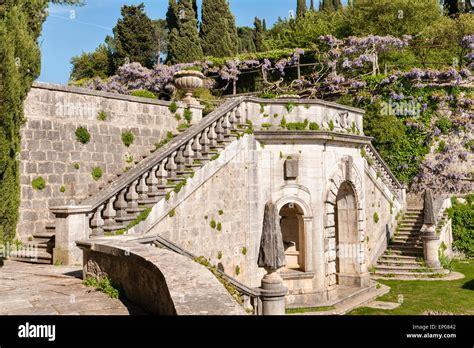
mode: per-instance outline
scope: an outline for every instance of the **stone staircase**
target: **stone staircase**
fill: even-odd
[[[93,236],[97,236],[123,234],[129,224],[138,218],[145,211],[164,199],[168,199],[169,195],[178,192],[194,174],[209,162],[218,158],[220,153],[233,141],[242,137],[252,126],[246,122],[241,115],[239,106],[241,102],[240,98],[235,98],[224,104],[199,124],[188,129],[180,131],[170,143],[166,144],[160,149],[152,150],[150,156],[146,157],[127,173],[118,173],[116,181],[110,182],[97,193],[78,204],[85,206],[94,206],[90,214],[90,226]],[[43,233],[33,234],[33,240],[23,244],[27,248],[37,248],[38,257],[33,259],[23,258],[11,258],[18,261],[43,264],[52,264],[55,241],[55,224],[49,224]]]
[[[426,266],[423,257],[423,247],[420,230],[423,225],[423,209],[418,207],[408,207],[403,219],[399,226],[386,251],[379,259],[377,263],[371,271],[373,279],[398,279],[402,280],[411,279],[431,279],[444,277],[448,272],[441,268],[430,268]]]

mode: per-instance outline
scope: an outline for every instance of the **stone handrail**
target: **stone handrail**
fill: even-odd
[[[256,316],[261,314],[261,307],[259,304],[259,299],[261,295],[261,288],[251,288],[231,277],[227,274],[218,269],[217,270],[223,277],[225,279],[235,287],[238,292],[247,297],[254,308]],[[189,258],[194,260],[197,257],[191,253],[180,247],[174,243],[160,236],[154,236],[152,237],[142,238],[137,241],[143,244],[152,243],[158,243],[168,249],[181,255]]]
[[[380,172],[381,177],[382,181],[386,184],[395,196],[400,197],[402,191],[404,187],[398,180],[384,161],[379,154],[372,144],[368,144],[365,146],[366,154],[366,158],[371,158],[374,162],[373,166],[376,170]]]
[[[74,206],[54,207],[50,209],[55,215],[80,214],[87,214],[90,219],[89,226],[92,230],[92,235],[99,236],[104,235],[104,228],[109,231],[115,231],[124,228],[127,223],[136,218],[136,214],[144,210],[139,206],[156,203],[170,191],[169,181],[179,181],[179,176],[186,172],[186,167],[192,166],[195,161],[205,162],[210,160],[218,144],[232,141],[231,131],[246,123],[238,107],[242,102],[242,98],[237,98],[226,102],[197,125],[193,126],[175,138],[151,156],[141,161],[138,165],[93,196]]]

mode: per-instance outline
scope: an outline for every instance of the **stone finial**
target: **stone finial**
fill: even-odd
[[[434,215],[434,209],[432,193],[430,189],[425,190],[424,198],[423,219],[423,224],[432,226],[436,224],[436,219]]]
[[[277,208],[273,202],[269,201],[265,206],[264,220],[258,260],[258,266],[270,270],[276,270],[285,266],[286,262],[283,241],[279,218],[279,214]]]

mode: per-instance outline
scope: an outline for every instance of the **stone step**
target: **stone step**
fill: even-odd
[[[414,266],[406,265],[401,266],[383,265],[377,265],[376,267],[376,271],[392,271],[395,273],[403,272],[422,273],[435,272],[438,270],[434,269],[430,269],[421,265],[418,264]]]
[[[404,247],[411,247],[418,246],[418,245],[422,246],[422,242],[417,240],[413,240],[415,241],[392,241],[390,242],[390,246],[393,250],[393,248]]]
[[[113,232],[121,230],[126,228],[126,226],[124,225],[113,225],[111,226],[104,226],[103,228],[104,232]]]
[[[417,262],[417,257],[411,256],[397,255],[393,255],[383,254],[381,257],[381,259],[388,260],[399,260],[411,262]]]
[[[423,249],[421,248],[411,248],[408,250],[392,249],[391,251],[387,251],[387,255],[399,255],[406,256],[423,257]]]
[[[413,272],[401,271],[397,272],[391,271],[377,271],[373,274],[374,276],[383,277],[388,279],[393,278],[391,279],[396,279],[397,277],[410,278],[408,279],[427,278],[441,278],[449,274],[449,271],[443,270],[442,271],[436,272],[437,271],[431,272]]]
[[[36,233],[32,235],[35,240],[37,239],[46,240],[50,240],[55,238],[55,234],[54,232],[46,231],[44,232]]]
[[[395,267],[400,265],[405,266],[418,267],[423,266],[420,262],[416,261],[416,257],[414,260],[410,260],[404,259],[400,260],[392,259],[379,259],[377,264],[377,268],[379,265],[390,266]]]

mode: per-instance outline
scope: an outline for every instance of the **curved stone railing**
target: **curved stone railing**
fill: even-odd
[[[365,145],[366,156],[366,160],[374,162],[369,165],[378,173],[380,179],[381,179],[394,195],[394,197],[397,197],[403,200],[403,192],[405,188],[398,180],[381,157],[372,144]]]
[[[244,304],[244,308],[252,310],[255,315],[263,315],[262,306],[262,302],[260,298],[262,293],[260,288],[251,288],[231,277],[227,274],[217,269],[217,272],[222,275],[223,278],[234,286],[237,291],[242,295]],[[155,245],[160,245],[176,253],[191,259],[193,260],[197,257],[177,245],[166,239],[158,235],[157,236],[149,237],[136,240],[141,243],[151,243]]]
[[[119,288],[122,295],[152,315],[246,315],[245,310],[239,305],[219,282],[206,268],[183,256],[165,249],[154,248],[135,241],[101,240],[91,240],[77,243],[84,253],[84,276],[99,279],[107,275]]]

